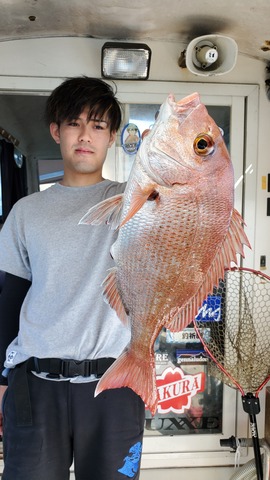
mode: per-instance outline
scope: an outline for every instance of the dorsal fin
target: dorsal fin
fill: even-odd
[[[232,213],[231,222],[228,232],[207,273],[206,274],[203,282],[199,289],[186,305],[178,308],[173,308],[165,318],[165,326],[172,331],[182,331],[195,317],[204,300],[206,299],[208,294],[212,294],[214,286],[218,287],[220,279],[224,279],[224,270],[230,267],[231,262],[237,263],[236,253],[241,254],[244,258],[243,244],[251,248],[251,247],[243,228],[244,221],[239,213],[234,209]]]
[[[103,294],[106,301],[115,311],[117,315],[124,325],[128,327],[130,324],[128,315],[122,301],[117,285],[116,278],[116,272],[118,268],[114,267],[110,269],[108,274],[102,284],[103,288]]]
[[[119,226],[120,218],[122,210],[124,194],[118,194],[103,201],[92,207],[82,218],[79,222],[79,224],[99,225],[103,224],[107,224],[113,229],[117,229]]]

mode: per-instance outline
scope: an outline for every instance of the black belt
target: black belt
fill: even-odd
[[[68,360],[53,358],[46,358],[40,359],[35,357],[31,357],[26,361],[16,366],[13,379],[14,384],[16,413],[18,426],[28,426],[32,425],[31,399],[30,398],[28,385],[27,372],[32,371],[39,373],[47,373],[47,378],[59,378],[61,374],[63,377],[70,378],[78,376],[82,376],[87,377],[91,375],[95,375],[97,379],[102,376],[105,372],[113,363],[115,359],[110,357],[79,361],[75,360]]]
[[[45,358],[40,359],[32,356],[27,363],[27,371],[34,371],[37,373],[47,373],[47,378],[59,378],[60,375],[67,378],[72,378],[78,376],[88,377],[93,374],[96,378],[100,378],[116,359],[108,357],[91,360],[84,360],[80,361],[71,359]]]

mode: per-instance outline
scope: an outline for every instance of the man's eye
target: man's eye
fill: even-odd
[[[79,125],[78,122],[74,121],[70,122],[68,122],[68,125],[74,127],[78,126]]]
[[[94,125],[93,125],[96,130],[104,130],[105,128],[105,126],[103,124],[99,123],[94,123]]]
[[[107,122],[103,120],[92,118],[90,118],[89,123],[93,129],[98,130],[106,130],[108,126]]]

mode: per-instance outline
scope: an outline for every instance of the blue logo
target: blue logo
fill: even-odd
[[[221,321],[221,296],[209,295],[205,301],[204,301],[202,306],[199,310],[198,313],[195,318],[197,321],[212,322],[217,322]]]
[[[124,458],[124,465],[121,469],[117,470],[122,474],[130,478],[133,478],[136,473],[138,472],[139,468],[142,449],[142,444],[141,442],[137,442],[134,446],[131,447],[129,451],[130,455]]]

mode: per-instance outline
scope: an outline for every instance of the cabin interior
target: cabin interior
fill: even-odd
[[[51,91],[67,78],[81,75],[102,78],[115,86],[124,111],[123,120],[116,142],[105,163],[105,177],[121,181],[127,180],[136,152],[123,148],[123,136],[127,125],[131,122],[136,124],[141,135],[153,125],[159,107],[171,92],[177,100],[197,91],[222,131],[233,162],[235,177],[235,206],[245,219],[245,229],[252,248],[245,250],[245,257],[241,262],[241,267],[263,273],[266,284],[270,279],[270,161],[269,154],[270,116],[270,3],[265,0],[226,1],[172,0],[168,3],[161,1],[137,0],[134,5],[124,0],[101,0],[97,3],[90,0],[8,0],[0,0],[0,140],[13,148],[14,166],[24,196],[45,188],[62,178],[63,170],[59,147],[51,138],[44,117],[45,102]],[[146,417],[141,476],[141,480],[181,479],[198,480],[257,479],[258,475],[252,442],[252,434],[248,415],[243,409],[240,391],[209,375],[207,361],[193,359],[188,362],[188,373],[205,372],[208,390],[195,394],[188,409]],[[146,78],[135,79],[127,75],[127,68],[106,78],[102,69],[104,45],[109,42],[114,47],[145,48],[150,62]],[[264,480],[270,479],[270,386],[267,380],[259,395],[260,409],[257,419]],[[3,174],[1,153],[0,215],[2,225],[8,212],[2,198],[14,188]],[[159,341],[167,347],[158,351],[157,363],[162,370],[168,362],[168,335]],[[270,353],[270,328],[269,317],[263,316],[264,334],[268,339],[268,349]],[[179,348],[184,338],[170,339],[170,349]],[[269,296],[262,299],[265,309],[269,311]],[[0,478],[4,460],[0,455]],[[17,192],[9,201],[14,204]]]

